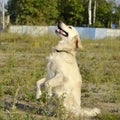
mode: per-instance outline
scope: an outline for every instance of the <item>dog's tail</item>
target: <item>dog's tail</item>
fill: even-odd
[[[80,115],[82,117],[94,117],[99,114],[101,113],[100,109],[96,108],[91,109],[89,108],[81,108]]]

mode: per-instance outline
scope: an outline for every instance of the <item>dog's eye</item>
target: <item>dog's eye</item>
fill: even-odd
[[[70,29],[73,29],[71,28],[73,27],[69,26]]]

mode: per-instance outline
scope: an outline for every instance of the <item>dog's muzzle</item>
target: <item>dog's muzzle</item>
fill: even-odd
[[[58,22],[57,29],[54,31],[58,34],[60,34],[66,37],[68,36],[68,34],[62,27],[62,22]]]

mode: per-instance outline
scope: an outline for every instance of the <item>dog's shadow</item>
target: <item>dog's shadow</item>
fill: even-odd
[[[4,103],[4,111],[12,111],[13,109],[17,109],[23,112],[26,112],[39,115],[52,116],[57,116],[57,113],[59,109],[64,109],[62,105],[62,101],[61,103],[58,99],[54,98],[56,99],[51,98],[53,99],[49,99],[49,101],[47,101],[41,102],[40,98],[38,101],[37,100],[35,104],[31,102],[26,102],[18,101],[15,103],[14,103],[10,101],[8,101],[6,100],[0,102]],[[64,111],[60,111],[63,112],[63,113],[60,114],[63,114],[64,112]]]
[[[13,109],[17,109],[22,111],[25,112],[29,112],[33,114],[38,114],[42,115],[44,112],[43,108],[39,107],[39,108],[35,106],[37,105],[29,105],[29,103],[20,102],[16,102],[13,106],[13,102],[8,101],[4,101],[4,111],[12,111]]]

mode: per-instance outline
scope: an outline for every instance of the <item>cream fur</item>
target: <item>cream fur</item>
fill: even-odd
[[[44,83],[45,88],[50,96],[54,95],[53,94],[59,97],[65,94],[64,105],[67,111],[77,116],[95,116],[100,113],[100,110],[97,108],[91,109],[85,108],[87,109],[82,109],[81,106],[81,90],[82,80],[81,76],[76,60],[76,48],[78,48],[82,49],[82,46],[78,33],[74,27],[65,25],[63,22],[59,22],[58,24],[58,28],[56,31],[57,34],[61,37],[61,41],[54,47],[53,46],[52,52],[47,58],[47,64],[46,69],[47,67],[47,73],[46,77],[37,81],[37,91],[36,96],[38,100],[42,94],[41,87]],[[64,32],[65,30],[65,34]]]

